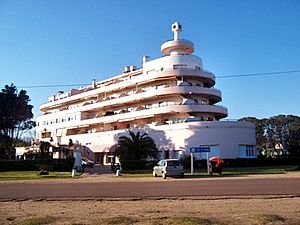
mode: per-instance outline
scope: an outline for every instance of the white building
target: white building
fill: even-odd
[[[185,153],[189,153],[191,146],[210,150],[210,156],[218,156],[223,158],[256,157],[255,125],[247,122],[230,122],[218,120],[227,117],[227,108],[215,104],[221,101],[221,92],[213,87],[215,83],[215,75],[202,69],[202,61],[198,56],[192,55],[194,48],[192,41],[180,39],[181,25],[176,22],[171,26],[174,33],[174,39],[161,44],[161,51],[164,56],[160,58],[152,60],[146,55],[143,59],[142,69],[134,66],[126,66],[122,74],[99,82],[93,81],[91,85],[71,90],[66,93],[60,92],[48,98],[48,103],[39,106],[44,115],[37,117],[37,138],[41,141],[48,141],[55,145],[68,145],[70,139],[83,150],[83,154],[97,162],[107,164],[114,150],[119,136],[128,134],[127,130],[147,132],[156,142],[162,157],[167,158],[176,158]],[[202,153],[196,153],[196,158],[203,158],[207,156]]]

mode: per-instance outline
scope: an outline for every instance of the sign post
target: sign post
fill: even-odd
[[[194,173],[194,162],[193,164],[194,160],[194,153],[200,152],[199,151],[200,148],[198,147],[190,147],[191,161],[191,175],[195,174]]]
[[[209,175],[209,164],[208,151],[207,154],[207,172]]]
[[[208,146],[201,146],[198,151],[200,152],[204,152],[202,153],[206,152],[207,160],[207,173],[209,173],[209,157],[210,147]]]
[[[209,174],[209,157],[210,147],[208,146],[202,146],[198,147],[190,147],[191,161],[191,172],[192,176],[194,172],[193,157],[193,153],[202,153],[206,152],[207,160],[207,171]]]
[[[194,169],[193,160],[194,162],[193,158],[193,154],[191,151],[190,155],[191,153],[191,175],[195,174],[194,173]]]

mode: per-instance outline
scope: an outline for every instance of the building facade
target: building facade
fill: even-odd
[[[162,158],[179,158],[183,154],[187,154],[194,147],[209,149],[209,155],[225,158],[241,158],[256,157],[255,125],[247,122],[234,121],[219,121],[228,115],[227,108],[217,105],[222,99],[220,90],[214,89],[215,77],[213,73],[202,69],[202,61],[198,56],[192,55],[194,48],[193,42],[180,38],[181,25],[177,22],[172,25],[172,30],[174,34],[174,39],[161,44],[161,50],[163,57],[152,60],[146,55],[143,59],[143,64],[141,68],[133,66],[126,66],[122,74],[102,81],[92,81],[91,85],[71,90],[65,93],[61,91],[49,98],[47,103],[41,105],[40,109],[43,114],[37,118],[37,139],[41,141],[47,141],[56,146],[67,146],[71,142],[82,151],[82,154],[99,163],[109,164],[119,137],[128,134],[127,130],[147,132],[155,141],[160,152]],[[202,153],[195,153],[195,158],[203,158],[207,156]]]

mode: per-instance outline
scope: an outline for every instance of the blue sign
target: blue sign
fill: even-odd
[[[190,152],[193,153],[210,152],[210,147],[190,147]]]
[[[210,147],[200,147],[199,150],[199,152],[210,152]]]
[[[192,153],[196,152],[195,153],[200,151],[200,147],[190,147],[190,152]]]

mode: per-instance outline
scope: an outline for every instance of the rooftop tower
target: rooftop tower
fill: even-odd
[[[165,56],[170,55],[188,55],[193,53],[194,51],[194,47],[193,42],[192,42],[188,40],[180,39],[180,33],[182,30],[182,26],[180,23],[176,22],[172,24],[172,31],[174,34],[174,38],[175,39],[164,42],[161,46],[161,51]]]

